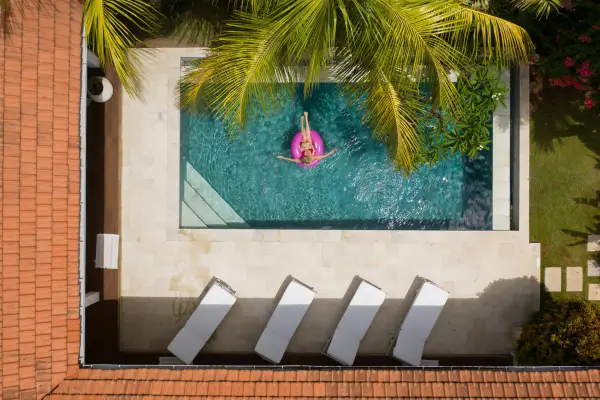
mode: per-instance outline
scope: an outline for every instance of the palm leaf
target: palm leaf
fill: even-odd
[[[374,1],[369,4],[370,16],[355,22],[354,27],[357,34],[347,45],[349,49],[345,53],[339,50],[334,69],[336,79],[344,84],[346,95],[356,98],[365,95],[365,120],[373,127],[375,137],[383,140],[389,145],[393,158],[399,167],[409,172],[413,167],[414,155],[418,150],[418,141],[416,129],[416,115],[424,101],[420,85],[436,88],[432,93],[435,103],[444,104],[460,115],[460,102],[455,87],[449,80],[447,71],[448,65],[461,70],[465,64],[465,58],[451,48],[438,37],[454,27],[448,23],[448,8],[440,3],[431,7],[420,2],[416,8],[412,2],[393,4],[383,1]]]
[[[282,0],[275,3],[265,0],[246,0],[246,7],[262,9],[241,13],[230,22],[211,53],[181,79],[180,106],[190,109],[197,108],[199,103],[231,126],[245,126],[247,117],[254,112],[251,105],[258,102],[267,111],[279,94],[276,83],[294,83],[298,78],[298,65],[306,65],[305,94],[309,94],[313,86],[318,84],[321,70],[327,67],[342,85],[345,94],[354,101],[362,98],[364,120],[373,127],[375,136],[387,143],[398,166],[407,171],[412,170],[419,147],[415,120],[427,99],[422,95],[432,96],[433,102],[457,118],[463,115],[462,105],[456,89],[448,77],[448,70],[462,71],[464,76],[483,51],[484,60],[493,60],[503,65],[526,61],[532,46],[526,32],[517,26],[501,19],[465,7],[457,0]]]
[[[363,86],[369,88],[365,95],[364,121],[373,127],[374,136],[387,144],[393,160],[403,171],[410,172],[414,167],[414,156],[419,148],[416,126],[416,118],[419,105],[417,98],[418,88],[415,83],[407,80],[403,82],[393,82],[391,77],[386,75],[382,70],[373,70],[367,76]],[[402,88],[401,92],[398,88]]]
[[[284,84],[290,91],[294,83],[299,81],[300,70],[296,67],[304,63],[305,55],[310,55],[305,78],[305,91],[309,92],[313,85],[319,81],[320,72],[327,64],[328,53],[335,39],[336,18],[334,5],[337,0],[303,0],[291,1],[282,1],[268,16],[256,15],[249,13],[239,13],[236,19],[229,22],[214,50],[207,58],[196,65],[181,81],[182,92],[179,96],[179,105],[187,109],[195,109],[200,94],[210,100],[203,103],[228,125],[245,127],[248,116],[253,113],[252,104],[257,103],[261,105],[264,111],[274,111],[277,103],[272,100],[280,93],[278,84]],[[311,33],[319,32],[321,40],[316,40]]]
[[[133,95],[139,94],[140,74],[137,67],[140,61],[138,53],[131,52],[127,53],[127,49],[136,47],[140,42],[129,26],[131,25],[143,32],[151,34],[155,32],[158,20],[158,13],[152,6],[140,0],[87,0],[84,9],[84,20],[89,47],[98,57],[103,68],[108,63],[113,65],[126,91]]]
[[[526,11],[534,12],[538,18],[543,17],[548,17],[550,13],[559,9],[563,7],[563,0],[510,0],[517,8]]]
[[[268,13],[275,8],[277,4],[277,0],[231,0],[235,8],[243,12],[248,12],[254,15],[261,13]]]
[[[182,89],[179,98],[180,106],[191,111],[196,108],[199,95],[207,99],[205,103],[211,111],[215,112],[216,116],[230,126],[238,125],[244,128],[252,104],[258,101],[266,110],[269,102],[277,96],[271,82],[279,80],[286,81],[285,77],[287,72],[281,65],[280,48],[281,41],[277,39],[281,32],[275,29],[271,30],[268,23],[247,13],[239,14],[238,20],[229,24],[216,49],[205,59],[197,63],[190,71],[182,77],[181,84]]]
[[[455,9],[460,10],[454,17],[459,25],[467,24],[468,28],[457,30],[452,34],[449,44],[458,51],[466,54],[470,52],[470,58],[483,57],[483,61],[492,61],[498,66],[506,67],[516,64],[526,64],[533,52],[534,45],[526,31],[517,25],[498,17],[457,4],[454,4]]]

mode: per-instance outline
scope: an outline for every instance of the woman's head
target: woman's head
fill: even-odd
[[[312,162],[312,158],[311,156],[307,154],[308,155],[303,155],[300,159],[301,162],[306,165],[310,164]]]

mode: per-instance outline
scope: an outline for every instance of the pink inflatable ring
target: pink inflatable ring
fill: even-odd
[[[299,147],[302,141],[302,132],[299,131],[294,137],[291,144],[291,153],[293,158],[297,160],[302,157],[302,152]],[[313,155],[323,155],[323,142],[319,134],[315,131],[311,129],[310,136],[313,144],[314,150]],[[315,160],[308,164],[298,163],[301,167],[308,168],[314,167],[316,165],[321,161],[319,160]]]

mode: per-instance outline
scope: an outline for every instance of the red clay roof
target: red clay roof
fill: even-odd
[[[535,372],[508,372],[504,370],[416,370],[354,369],[277,371],[271,370],[171,370],[154,368],[148,369],[104,370],[80,369],[74,376],[63,381],[48,399],[128,399],[132,398],[165,399],[264,399],[271,398],[304,400],[313,399],[377,398],[400,399],[442,399],[446,398],[499,399],[532,398],[556,399],[575,398],[600,399],[600,370]]]
[[[3,400],[40,398],[49,393],[48,399],[179,398],[251,399],[266,398],[297,399],[332,398],[487,398],[504,399],[525,398],[600,398],[600,370],[537,372],[509,372],[502,370],[403,370],[365,369],[276,371],[272,370],[184,370],[148,369],[108,370],[80,369],[78,363],[80,331],[78,270],[79,248],[79,166],[80,38],[82,7],[78,1],[55,0],[39,8],[25,7],[23,15],[16,14],[10,37],[5,39],[0,31],[0,302],[0,395]]]
[[[2,307],[0,322],[0,396],[3,400],[35,398],[47,393],[65,378],[69,366],[77,366],[79,349],[79,287],[78,283],[80,166],[79,159],[79,122],[82,6],[78,1],[56,0],[37,7],[38,1],[25,2],[22,16],[18,10],[20,0],[14,0],[12,33],[6,38],[0,27],[0,189],[0,303]]]

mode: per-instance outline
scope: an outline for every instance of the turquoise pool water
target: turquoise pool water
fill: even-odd
[[[229,206],[252,228],[327,228],[350,229],[491,229],[491,156],[488,150],[474,160],[455,157],[406,177],[394,170],[383,145],[372,139],[370,129],[362,125],[359,109],[350,107],[334,84],[322,84],[309,100],[304,100],[300,89],[292,99],[282,100],[283,106],[278,114],[267,116],[260,116],[249,122],[246,131],[233,139],[228,138],[221,124],[209,116],[181,114],[181,146],[182,184],[191,185],[201,196],[203,191],[190,175],[190,169],[201,175]],[[290,156],[290,141],[299,128],[299,119],[303,111],[308,111],[311,128],[320,132],[325,144],[325,152],[337,146],[340,151],[311,169],[303,169],[292,163],[277,159],[277,155]],[[195,218],[189,218],[190,212],[182,213],[181,225],[185,227],[201,227],[202,211],[190,205]],[[219,205],[213,206],[209,198],[205,202],[218,213]],[[186,202],[182,189],[182,202]]]

